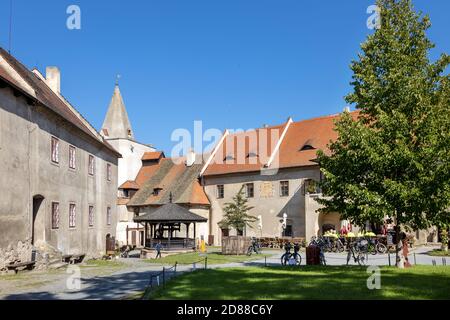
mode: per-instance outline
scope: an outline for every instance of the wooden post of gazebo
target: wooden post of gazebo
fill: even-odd
[[[145,222],[144,231],[144,247],[148,246],[147,245],[148,231],[148,226],[147,222]]]
[[[196,237],[196,224],[194,221],[194,248],[197,248]]]
[[[186,227],[186,236],[185,245],[183,246],[187,247],[188,246],[189,238],[189,231],[190,223],[185,223]]]

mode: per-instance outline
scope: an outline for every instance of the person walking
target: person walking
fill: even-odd
[[[158,242],[155,247],[156,251],[157,251],[157,255],[156,255],[155,259],[162,258],[161,256],[161,252],[162,246],[161,241],[158,241]]]

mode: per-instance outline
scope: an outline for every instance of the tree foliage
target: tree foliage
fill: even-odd
[[[362,226],[366,221],[381,222],[386,215],[396,218],[398,225],[404,224],[416,229],[449,223],[450,202],[450,100],[449,75],[445,73],[450,60],[448,55],[443,54],[434,62],[430,62],[429,53],[434,46],[426,35],[426,30],[431,26],[429,18],[415,11],[410,0],[377,0],[381,16],[381,28],[372,33],[361,46],[362,51],[351,65],[353,92],[346,97],[346,101],[356,107],[357,112],[343,114],[336,124],[338,139],[329,145],[332,154],[326,155],[323,151],[318,151],[318,159],[325,177],[321,186],[326,197],[318,201],[324,205],[322,212],[339,211],[343,217]]]
[[[244,230],[246,226],[252,227],[251,223],[256,221],[257,218],[247,213],[254,208],[247,205],[248,199],[244,195],[243,186],[238,193],[233,197],[233,202],[229,203],[225,203],[224,212],[224,219],[219,223],[222,225],[230,226],[237,230],[242,231]]]

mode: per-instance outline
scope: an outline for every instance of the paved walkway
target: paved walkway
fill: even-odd
[[[148,263],[135,258],[119,260],[127,263],[125,267],[108,275],[99,275],[91,272],[87,269],[81,268],[81,288],[77,290],[69,290],[67,285],[68,279],[71,275],[62,271],[51,277],[45,277],[45,273],[27,274],[34,279],[41,277],[42,279],[30,287],[24,286],[18,288],[10,286],[2,289],[6,280],[0,279],[0,299],[33,299],[37,300],[70,299],[81,299],[100,300],[121,299],[144,291],[148,284],[152,274],[159,273],[162,269],[162,265]],[[280,266],[281,249],[280,251],[272,251],[273,255],[268,258],[241,263],[230,263],[219,265],[209,265],[208,268],[223,268],[253,266]],[[410,256],[411,263],[432,265],[434,259],[438,265],[442,265],[442,258],[429,256],[424,253],[435,248],[430,246],[415,249],[415,262],[413,252]],[[327,265],[346,265],[346,253],[325,253]],[[368,265],[389,265],[389,256],[384,255],[369,256]],[[179,265],[176,273],[193,271],[193,265]],[[305,265],[305,256],[303,252],[302,257],[302,265]],[[395,255],[391,255],[391,263],[395,263]]]

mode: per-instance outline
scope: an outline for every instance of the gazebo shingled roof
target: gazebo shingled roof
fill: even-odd
[[[134,218],[135,222],[163,223],[175,223],[179,222],[183,223],[190,222],[207,222],[207,219],[191,212],[187,209],[179,205],[173,203],[169,203],[164,205],[154,212],[150,213]]]

